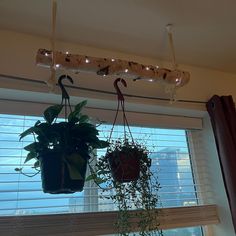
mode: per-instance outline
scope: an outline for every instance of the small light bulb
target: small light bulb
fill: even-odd
[[[128,71],[128,69],[125,69],[125,73],[129,72]]]
[[[180,80],[179,78],[175,78],[177,79],[175,80],[177,83],[181,81]]]
[[[116,60],[112,58],[111,61],[114,62]]]
[[[87,57],[85,60],[85,63],[90,63],[90,61]]]
[[[149,82],[153,82],[155,80],[152,79],[148,79]]]
[[[106,74],[103,74],[103,77],[106,77]]]
[[[147,65],[146,70],[150,70],[150,69]]]
[[[157,64],[156,68],[158,69],[159,67]]]
[[[46,53],[45,52],[45,56],[48,56],[50,54]]]
[[[58,68],[60,67],[60,64],[57,64],[55,65],[57,69]]]
[[[69,53],[67,50],[66,52],[67,56]]]

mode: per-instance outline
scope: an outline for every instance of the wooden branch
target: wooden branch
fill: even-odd
[[[9,217],[0,217],[0,234],[5,236],[12,235],[24,236],[59,235],[63,236],[68,235],[93,236],[109,234],[112,234],[116,232],[115,224],[117,217],[117,212],[114,211],[110,212],[96,212],[88,213],[68,214],[46,215],[17,216]],[[219,219],[216,205],[206,205],[204,206],[181,207],[171,208],[164,208],[160,210],[158,219],[160,224],[159,228],[166,229],[207,225],[219,223]],[[133,231],[138,231],[138,227],[134,217],[132,227]]]
[[[59,67],[63,69],[71,70],[75,72],[92,72],[98,75],[103,76],[109,76],[117,78],[118,77],[136,80],[146,80],[152,82],[163,82],[167,84],[172,84],[177,87],[181,87],[188,83],[190,76],[189,72],[178,70],[171,70],[163,68],[159,68],[155,66],[149,66],[140,64],[135,62],[122,60],[118,59],[100,58],[82,55],[65,54],[61,52],[55,51],[55,67]],[[36,64],[42,66],[50,68],[52,65],[52,52],[48,50],[44,49],[39,49],[37,53],[36,60]]]

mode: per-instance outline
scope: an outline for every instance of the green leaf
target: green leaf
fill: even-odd
[[[25,163],[31,160],[32,159],[33,159],[37,157],[37,153],[35,152],[29,152],[24,162]]]
[[[75,110],[73,111],[80,112],[81,111],[83,107],[87,104],[87,100],[85,100],[75,106]]]
[[[30,152],[34,152],[37,153],[38,145],[38,143],[36,142],[34,142],[24,147],[25,150]]]
[[[97,178],[97,176],[94,172],[94,174],[90,174],[92,175],[87,176],[86,181],[88,181],[93,180]]]
[[[68,156],[67,157],[66,161],[69,171],[69,172],[71,179],[82,180],[83,180],[83,178],[81,174],[84,168],[84,166],[86,163],[86,162],[82,156],[77,153],[73,153],[72,155]]]
[[[34,168],[36,168],[40,167],[40,162],[38,161],[37,160],[34,164]]]
[[[84,133],[84,135],[87,135],[92,137],[93,135],[95,136],[99,134],[98,131],[94,125],[89,123],[81,123],[75,127],[78,128],[78,132]]]
[[[75,124],[79,122],[79,118],[77,117],[76,117],[72,116],[74,117],[70,116],[68,117],[68,121],[74,124]]]
[[[107,181],[104,177],[104,179],[99,177],[95,174],[92,174],[88,176],[87,177],[85,181],[89,181],[94,180],[94,182],[98,185],[103,183]]]
[[[71,122],[75,123],[78,122],[78,119],[75,118],[79,118],[81,115],[80,113],[82,109],[87,103],[86,99],[85,101],[83,101],[75,106],[75,107],[74,111],[70,113],[68,117],[68,121]]]
[[[34,126],[36,126],[40,124],[41,122],[39,119],[35,124]]]
[[[73,113],[70,113],[68,117],[68,121],[74,124],[78,122],[79,121],[79,117],[78,119],[77,114],[74,113],[76,112],[71,112]]]
[[[79,118],[79,122],[82,123],[88,122],[89,120],[89,116],[85,115],[81,115]]]
[[[51,124],[56,117],[58,116],[61,111],[63,107],[63,105],[55,105],[48,107],[44,112],[44,119],[45,119],[47,123]]]
[[[96,148],[100,149],[108,147],[110,143],[106,141],[100,140],[98,140],[97,144],[96,142],[97,146],[95,147],[93,148]]]
[[[36,127],[32,127],[26,130],[20,134],[20,140],[26,136],[30,134],[32,134],[39,129]]]
[[[78,119],[76,119],[82,116],[80,112],[81,112],[82,108],[87,104],[87,101],[86,100],[76,105],[74,111],[70,113],[68,117],[68,121],[74,123],[78,122]]]
[[[98,177],[94,180],[97,185],[104,183],[108,180],[107,179]]]

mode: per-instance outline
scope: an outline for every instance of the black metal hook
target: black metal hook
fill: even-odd
[[[124,97],[118,85],[118,82],[121,82],[125,88],[126,86],[127,88],[127,84],[125,80],[120,78],[117,78],[114,82],[113,84],[115,89],[116,89],[117,94],[119,102],[120,101],[124,101]]]
[[[63,84],[62,85],[62,80],[65,79],[69,80],[73,85],[73,80],[70,76],[66,75],[61,75],[58,80],[58,83],[62,92],[62,100],[64,99],[68,99],[68,100],[70,99],[69,95],[66,90]]]

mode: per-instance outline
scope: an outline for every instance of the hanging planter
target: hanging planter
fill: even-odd
[[[111,201],[118,210],[117,217],[115,224],[117,234],[121,236],[133,235],[136,230],[139,234],[149,236],[156,235],[163,236],[162,230],[159,227],[159,209],[157,209],[159,201],[159,197],[158,192],[160,188],[160,185],[157,178],[151,171],[151,160],[148,156],[148,152],[145,146],[139,144],[133,139],[131,131],[129,127],[125,112],[124,102],[124,98],[116,83],[120,82],[126,87],[126,82],[122,79],[117,79],[114,83],[118,97],[118,104],[115,117],[110,134],[110,136],[108,140],[110,144],[105,155],[96,159],[96,163],[94,167],[89,164],[91,175],[87,177],[87,180],[93,180],[100,187],[101,191],[100,198],[105,201]],[[117,118],[120,106],[121,106],[122,111],[124,134],[123,138],[111,142],[113,131]]]
[[[119,78],[114,81],[114,86],[117,92],[118,103],[115,117],[108,142],[111,143],[108,149],[105,157],[106,157],[109,163],[111,172],[113,177],[115,181],[122,183],[134,181],[138,180],[140,173],[140,160],[143,155],[147,155],[145,148],[135,142],[131,133],[127,118],[126,117],[125,110],[124,97],[120,90],[118,86],[118,82],[121,82],[126,88],[127,85],[124,79]],[[111,141],[112,136],[114,127],[115,126],[120,107],[121,109],[123,119],[124,137],[120,139],[115,141]]]
[[[143,154],[143,150],[141,146],[140,147],[134,144],[129,142],[128,140],[123,140],[125,141],[117,141],[111,144],[110,148],[109,149],[106,154],[106,158],[108,159],[111,171],[112,176],[114,180],[122,183],[123,182],[127,182],[134,181],[138,180],[138,179],[140,175],[140,160]]]
[[[41,174],[42,186],[44,193],[52,193],[56,194],[63,193],[70,193],[79,192],[83,190],[84,185],[87,166],[87,158],[82,159],[78,151],[70,154],[69,153],[63,154],[57,151],[48,151],[39,155],[39,159]],[[70,159],[70,158],[79,160],[82,162],[78,166],[78,176],[73,176],[73,169],[71,172],[70,168],[73,168],[73,165],[67,163],[66,161]]]
[[[25,163],[33,159],[35,160],[34,167],[36,169],[37,173],[41,171],[42,184],[43,192],[57,194],[61,193],[71,193],[83,190],[87,166],[88,161],[93,154],[94,149],[107,147],[108,143],[98,139],[98,131],[94,125],[89,122],[89,117],[81,113],[82,108],[87,104],[86,100],[76,105],[73,111],[72,111],[69,100],[69,96],[61,82],[65,78],[70,80],[71,84],[74,81],[68,76],[61,76],[58,83],[62,91],[62,100],[61,104],[48,107],[44,112],[45,122],[37,121],[34,126],[29,128],[20,135],[20,139],[33,134],[34,140],[31,144],[27,145],[24,149],[29,152],[25,160]],[[64,107],[65,113],[65,121],[61,122],[56,122],[56,119]],[[24,174],[21,167],[16,169],[17,170]],[[67,110],[69,108],[70,112],[67,116]]]

